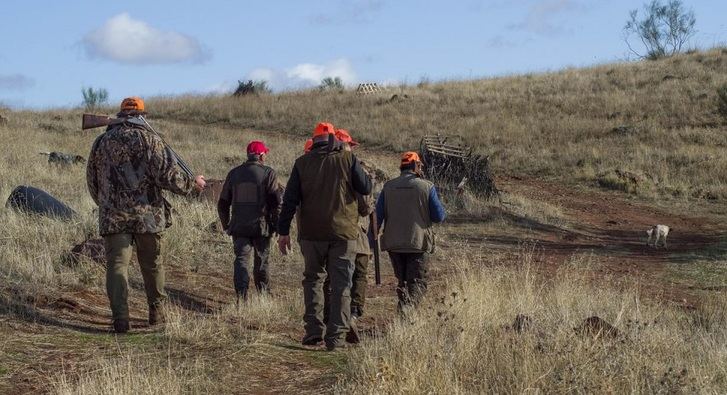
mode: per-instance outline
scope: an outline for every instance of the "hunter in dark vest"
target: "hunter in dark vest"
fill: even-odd
[[[355,193],[370,195],[372,182],[364,172],[359,161],[352,152],[344,150],[340,142],[336,142],[334,126],[328,123],[321,123],[314,129],[312,150],[296,160],[286,187],[279,225],[279,249],[286,255],[291,245],[289,233],[292,219],[298,209],[299,242],[305,263],[303,286],[305,303],[304,321],[306,334],[302,341],[304,345],[316,345],[325,339],[327,350],[333,350],[345,344],[344,338],[349,329],[350,321],[350,291],[359,234],[358,221],[358,205]],[[330,279],[331,292],[328,323],[324,324],[323,319],[324,300],[323,283],[327,275]]]
[[[248,161],[228,172],[218,203],[218,213],[223,228],[233,239],[235,256],[233,282],[238,299],[246,300],[249,283],[248,269],[251,252],[254,252],[253,275],[256,289],[260,292],[268,292],[270,288],[268,262],[271,236],[275,233],[282,200],[282,190],[274,170],[264,164],[269,149],[260,141],[251,141],[247,147]]]
[[[399,300],[399,310],[403,312],[405,307],[415,304],[420,300],[427,287],[427,271],[426,254],[434,252],[434,233],[431,224],[442,222],[446,215],[433,183],[422,178],[422,164],[416,152],[405,152],[401,158],[401,176],[387,182],[377,200],[376,209],[378,222],[383,225],[383,235],[381,241],[382,250],[388,251],[398,283],[397,292]]]

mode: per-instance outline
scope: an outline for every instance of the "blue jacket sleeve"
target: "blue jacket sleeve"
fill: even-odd
[[[432,222],[437,223],[441,223],[446,217],[446,211],[439,198],[435,187],[432,187],[429,197],[429,202],[430,218]]]
[[[377,200],[376,205],[376,210],[377,222],[380,228],[384,222],[385,212],[385,208],[384,191],[382,190]]]

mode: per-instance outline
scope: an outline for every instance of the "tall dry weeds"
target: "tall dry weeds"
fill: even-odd
[[[342,392],[367,393],[518,393],[531,392],[558,393],[574,392],[589,393],[720,393],[727,385],[727,314],[724,295],[720,299],[722,305],[703,306],[699,313],[688,312],[665,304],[641,299],[634,285],[624,289],[601,282],[594,284],[587,263],[590,258],[581,258],[562,270],[547,284],[533,274],[526,253],[522,265],[516,268],[499,267],[462,269],[448,284],[446,295],[437,296],[407,317],[394,322],[383,336],[367,342],[352,354],[347,378],[338,389]],[[613,337],[604,332],[594,336],[580,334],[575,330],[586,318],[598,315],[618,329],[619,334]],[[530,324],[520,331],[512,326],[518,314],[530,316]]]
[[[60,395],[132,394],[159,395],[191,393],[204,393],[209,383],[202,366],[197,363],[190,363],[185,366],[174,366],[170,360],[165,364],[149,363],[149,355],[136,355],[130,354],[118,358],[98,360],[95,368],[76,375],[63,372],[51,383],[52,393]]]

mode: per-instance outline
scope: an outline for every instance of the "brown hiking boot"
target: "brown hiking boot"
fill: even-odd
[[[154,326],[160,324],[164,322],[164,319],[161,307],[160,306],[152,305],[153,306],[149,306],[149,324],[150,326]]]
[[[117,320],[113,320],[113,328],[115,333],[120,334],[126,333],[129,331],[130,327],[129,321],[126,319],[115,319]]]
[[[353,347],[353,344],[345,342],[345,341],[338,340],[338,341],[331,343],[326,343],[326,350],[328,351],[332,351],[346,349]]]

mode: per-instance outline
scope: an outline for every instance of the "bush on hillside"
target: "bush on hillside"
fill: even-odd
[[[254,81],[250,80],[244,81],[238,80],[238,86],[232,96],[242,96],[252,94],[266,94],[271,93],[271,89],[267,86],[267,81],[263,80]]]
[[[644,14],[643,19],[639,19],[638,10],[632,10],[624,29],[626,43],[633,54],[643,59],[657,59],[674,55],[681,52],[683,48],[696,32],[695,26],[696,19],[693,11],[685,9],[681,0],[669,0],[665,5],[659,0],[652,0],[649,4],[644,6]],[[636,35],[644,46],[644,52],[640,52],[633,48],[629,40],[632,35]]]
[[[335,91],[342,92],[344,89],[343,80],[339,77],[327,77],[322,80],[319,86],[320,91]]]
[[[106,89],[102,88],[95,89],[91,87],[83,88],[82,87],[83,103],[87,111],[92,111],[108,103],[108,92]]]

